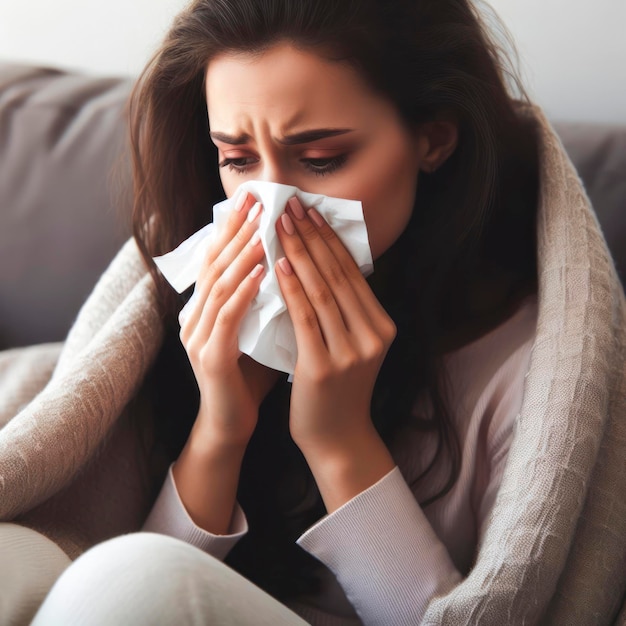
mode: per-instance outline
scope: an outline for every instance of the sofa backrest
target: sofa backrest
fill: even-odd
[[[59,340],[65,336],[80,306],[122,242],[129,236],[129,226],[116,211],[115,184],[111,172],[115,168],[128,179],[128,166],[121,162],[126,130],[122,113],[131,85],[129,80],[94,78],[37,67],[0,65],[0,348]]]
[[[626,285],[626,126],[577,123],[555,123],[554,127],[560,137],[582,180],[598,218],[603,232],[614,259],[623,284]]]
[[[118,196],[118,191],[128,187],[129,161],[124,152],[126,135],[125,104],[133,82],[127,79],[90,77],[47,68],[0,64],[0,348],[62,340],[91,288],[129,234],[129,199]],[[626,274],[626,128],[558,124],[557,128],[585,183],[623,278]],[[119,177],[111,176],[114,168]]]

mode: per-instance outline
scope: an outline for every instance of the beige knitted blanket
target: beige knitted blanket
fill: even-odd
[[[624,294],[595,217],[580,182],[559,141],[540,111],[532,109],[540,128],[541,189],[538,219],[539,301],[538,327],[523,403],[500,492],[474,568],[465,581],[446,596],[432,600],[423,622],[429,624],[554,624],[573,625],[622,623],[626,576],[626,311]],[[0,353],[0,441],[0,520],[16,520],[48,534],[73,557],[91,545],[113,535],[139,529],[150,506],[151,487],[141,446],[130,426],[129,402],[134,398],[161,344],[163,332],[152,282],[132,241],[128,242],[107,270],[80,313],[65,343]]]

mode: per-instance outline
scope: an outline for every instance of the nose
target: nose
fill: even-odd
[[[270,182],[288,185],[295,185],[297,186],[289,172],[287,169],[286,165],[282,164],[276,160],[265,159],[263,162],[263,166],[258,179],[266,182]]]

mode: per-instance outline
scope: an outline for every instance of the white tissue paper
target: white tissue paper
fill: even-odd
[[[222,229],[240,194],[248,192],[257,198],[263,206],[258,228],[265,253],[264,265],[266,272],[258,292],[242,322],[239,334],[239,349],[260,363],[277,370],[293,375],[297,357],[297,350],[294,330],[274,270],[275,264],[284,254],[275,229],[275,223],[285,210],[288,199],[295,195],[306,209],[313,207],[322,215],[346,247],[365,276],[373,272],[373,262],[361,202],[331,197],[304,192],[293,186],[257,181],[249,181],[242,184],[232,197],[213,206],[214,222],[206,226],[181,243],[176,249],[162,256],[154,258],[155,263],[168,282],[180,293],[196,282],[211,237]],[[181,318],[195,302],[193,295],[181,312]]]

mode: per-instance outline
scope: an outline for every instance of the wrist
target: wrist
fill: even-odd
[[[214,428],[210,424],[197,419],[190,433],[185,447],[198,459],[206,458],[207,459],[242,459],[245,452],[251,436],[246,433],[236,432],[230,432]]]
[[[196,525],[216,535],[227,534],[234,509],[241,465],[246,448],[238,445],[226,445],[203,436],[199,436],[196,429],[190,435],[184,448],[172,468],[174,482],[186,511]]]
[[[235,449],[240,448],[245,450],[255,429],[258,417],[258,410],[248,406],[246,410],[239,408],[231,411],[230,407],[211,406],[207,403],[202,402],[190,435],[197,441],[199,447],[207,446],[213,451],[217,448]]]
[[[372,426],[371,430],[353,434],[348,440],[302,450],[315,479],[329,514],[379,481],[395,467],[395,462],[385,444]]]

